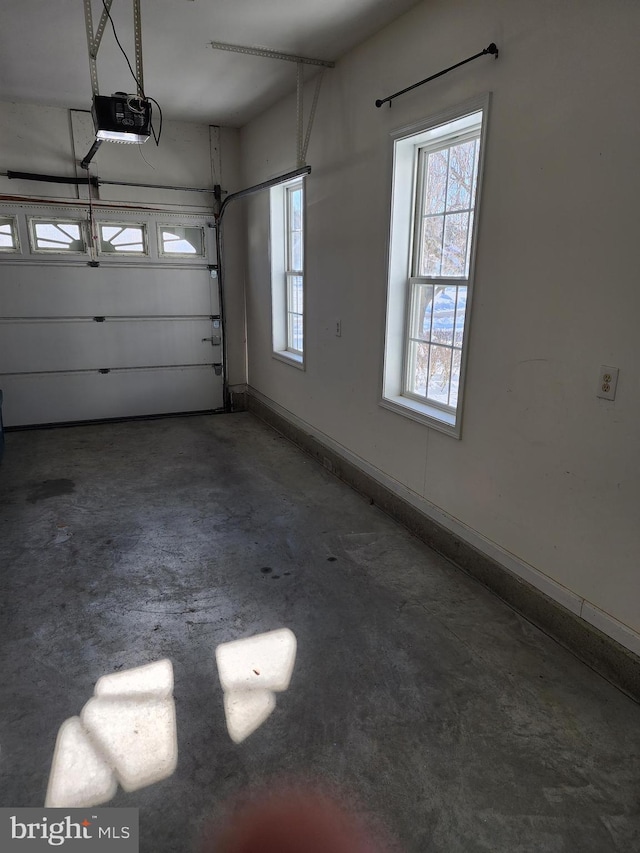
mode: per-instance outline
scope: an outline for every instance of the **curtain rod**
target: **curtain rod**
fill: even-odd
[[[476,54],[418,82],[383,99],[378,99],[375,103],[376,107],[380,108],[384,103],[389,102],[390,106],[393,99],[410,91],[424,84],[441,76],[458,67],[474,60],[484,55],[489,54],[494,55],[497,60],[499,52],[495,43],[491,43],[488,47]]]

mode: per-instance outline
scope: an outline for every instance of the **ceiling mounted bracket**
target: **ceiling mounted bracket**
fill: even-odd
[[[310,138],[321,86],[324,74],[324,69],[322,69],[316,79],[316,85],[310,113],[308,120],[307,129],[304,141],[302,145],[300,160],[298,164],[299,167],[306,165],[306,156]]]
[[[140,0],[133,0],[134,32],[137,91],[138,98],[144,98],[143,62],[142,59],[142,28],[141,21]]]
[[[269,58],[277,59],[296,63],[296,120],[297,140],[296,153],[297,167],[302,168],[306,162],[306,156],[323,76],[324,68],[335,68],[335,62],[300,56],[270,49],[238,45],[212,41],[211,47],[216,49]],[[303,89],[304,85],[303,66],[305,65],[321,66],[321,72],[318,76],[306,132],[304,132],[303,101]]]
[[[113,0],[102,0],[102,12],[95,35],[93,29],[92,0],[83,0],[86,31],[92,91],[95,109],[99,93],[99,88],[97,68],[97,56],[106,26],[111,17],[110,12]],[[142,54],[142,33],[140,0],[132,0],[133,6],[135,57],[137,93],[138,99],[144,99],[143,63]],[[82,169],[88,169],[90,163],[102,143],[102,139],[97,137],[89,151],[80,163]]]
[[[110,10],[113,0],[104,0],[104,5],[97,30],[94,36],[93,26],[91,0],[84,0],[84,9],[87,40],[89,57],[90,71],[92,90],[94,96],[99,94],[98,78],[96,62],[99,48],[109,15]]]
[[[264,48],[251,47],[213,41],[210,43],[212,48],[245,54],[277,59],[299,63],[331,68],[335,67],[335,62],[300,56]]]
[[[95,35],[93,29],[92,6],[92,0],[84,0],[84,12],[89,58],[92,92],[94,96],[99,95],[99,88],[97,70],[97,57],[103,35],[108,21],[113,0],[102,0],[103,6],[101,17]],[[138,97],[144,97],[142,50],[142,34],[140,0],[133,0],[134,33],[136,76],[138,86],[137,93]]]
[[[303,152],[303,135],[304,131],[303,124],[304,120],[303,105],[304,77],[303,79],[303,64],[299,61],[296,65],[296,115],[297,159],[297,166],[298,168],[304,165]]]

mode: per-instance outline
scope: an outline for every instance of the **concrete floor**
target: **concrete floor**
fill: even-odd
[[[101,675],[169,657],[174,665],[179,759],[171,778],[131,794],[119,791],[110,804],[140,806],[141,853],[196,850],[202,824],[238,790],[290,772],[345,788],[390,829],[406,853],[473,851],[571,851],[640,851],[640,707],[252,416],[239,414],[9,433],[0,474],[0,563],[2,570],[0,717],[0,806],[43,806],[57,730],[65,719],[79,713]],[[217,644],[282,627],[293,630],[299,646],[292,681],[270,718],[244,742],[235,745],[227,733],[214,655]]]

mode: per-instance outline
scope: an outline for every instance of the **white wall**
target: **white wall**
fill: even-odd
[[[239,132],[235,129],[164,120],[159,147],[150,139],[143,146],[103,143],[91,163],[90,173],[104,180],[191,187],[211,187],[218,182],[228,192],[239,190]],[[73,177],[86,177],[86,173],[78,164],[87,153],[95,137],[90,112],[0,101],[0,172],[17,171]],[[231,383],[244,381],[245,367],[243,267],[244,238],[239,213],[230,212],[226,229],[227,293],[226,306],[229,379]],[[202,212],[214,210],[212,194],[113,186],[101,183],[97,196],[102,202],[149,206],[176,211]],[[58,199],[70,201],[87,198],[86,187],[11,179],[0,176],[0,196],[19,196],[35,199]]]
[[[407,488],[415,503],[639,652],[640,628],[640,358],[638,262],[640,115],[638,107],[640,5],[632,0],[433,0],[420,5],[355,50],[326,73],[307,160],[313,169],[307,185],[307,370],[302,372],[271,358],[267,194],[247,201],[249,262],[247,280],[250,385],[393,485]],[[488,91],[492,91],[462,434],[459,441],[379,407],[385,301],[390,178],[390,131]],[[295,104],[292,96],[246,126],[241,136],[245,185],[295,167]],[[395,101],[392,108],[376,109],[374,102],[484,48],[493,40],[499,45],[500,59],[484,57]],[[617,399],[612,403],[595,398],[600,364],[620,367]],[[334,337],[334,318],[342,319],[342,338]]]

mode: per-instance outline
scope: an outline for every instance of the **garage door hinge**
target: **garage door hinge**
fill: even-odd
[[[94,316],[93,319],[95,322],[99,322],[100,323],[105,322],[105,317],[103,316]]]
[[[101,374],[106,374],[110,373],[110,369],[108,368],[103,368],[98,371]]]
[[[214,363],[213,366],[215,373],[216,377],[222,375],[222,364],[220,363]]]

